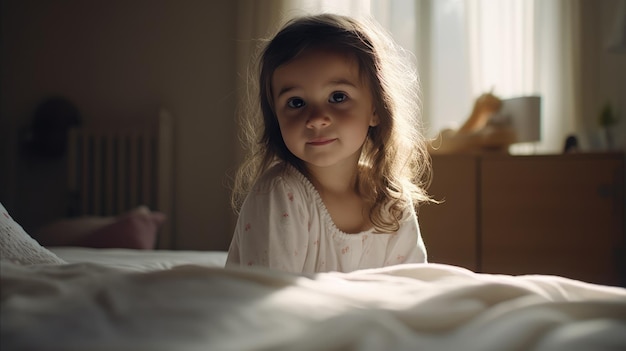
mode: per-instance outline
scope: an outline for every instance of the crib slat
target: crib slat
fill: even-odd
[[[67,185],[69,193],[70,207],[71,211],[74,211],[76,209],[75,198],[79,190],[77,172],[78,174],[78,135],[79,133],[77,129],[73,128],[68,132],[68,149],[67,180]]]
[[[93,152],[91,160],[93,164],[93,185],[92,187],[93,195],[91,199],[92,201],[93,214],[98,215],[102,215],[102,210],[101,205],[103,188],[102,190],[102,182],[103,182],[101,173],[102,171],[102,139],[100,133],[94,133],[92,137],[93,147]]]
[[[144,134],[142,139],[141,168],[141,187],[142,191],[140,200],[142,204],[148,204],[152,203],[151,189],[152,185],[152,178],[151,176],[153,173],[151,169],[152,161],[150,156],[151,136],[148,134]]]
[[[105,209],[104,213],[108,216],[115,214],[114,209],[114,197],[115,191],[114,184],[115,178],[114,180],[115,162],[114,164],[115,156],[115,143],[116,141],[112,133],[113,132],[107,132],[105,138],[106,155],[105,166],[105,186],[104,190],[105,204]]]
[[[139,137],[137,133],[133,131],[133,133],[129,135],[130,152],[129,153],[129,185],[128,194],[129,194],[127,206],[130,208],[138,205],[138,199],[137,195],[138,185],[138,141]]]
[[[89,164],[90,150],[89,152],[90,137],[90,133],[87,131],[82,132],[81,148],[80,148],[82,153],[81,168],[81,190],[82,194],[81,198],[79,215],[86,215],[90,213],[91,209],[89,205],[90,203],[90,197],[91,191],[90,184],[91,182]]]
[[[128,141],[125,135],[121,135],[118,139],[119,145],[118,143],[117,158],[117,182],[118,186],[116,195],[117,211],[121,213],[125,207],[125,195],[127,191],[127,178],[126,174],[127,172],[126,159],[127,153]]]

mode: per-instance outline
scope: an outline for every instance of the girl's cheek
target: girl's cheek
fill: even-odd
[[[279,118],[279,124],[283,125],[287,128],[291,128],[300,126],[304,123],[306,123],[306,118],[304,113],[302,112],[295,112],[291,112],[283,115],[282,118]]]

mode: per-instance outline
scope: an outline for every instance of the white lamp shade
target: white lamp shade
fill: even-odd
[[[502,107],[498,114],[500,118],[507,121],[514,129],[516,133],[516,143],[531,142],[541,141],[541,96],[524,96],[512,98],[502,100]]]

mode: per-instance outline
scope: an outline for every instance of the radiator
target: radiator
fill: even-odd
[[[147,205],[151,210],[164,212],[169,218],[160,231],[157,246],[161,248],[172,248],[173,210],[173,149],[172,117],[165,111],[161,111],[157,120],[150,123],[145,122],[134,125],[124,125],[75,128],[69,131],[68,150],[68,168],[69,210],[71,216],[115,216],[141,205]]]

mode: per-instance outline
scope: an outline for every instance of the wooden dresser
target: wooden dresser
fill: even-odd
[[[620,153],[514,156],[499,154],[475,154],[433,155],[433,181],[429,191],[442,204],[430,204],[419,207],[419,221],[428,252],[430,262],[451,264],[465,267],[478,272],[512,274],[554,274],[595,283],[626,286],[626,276],[624,173],[624,154]]]

